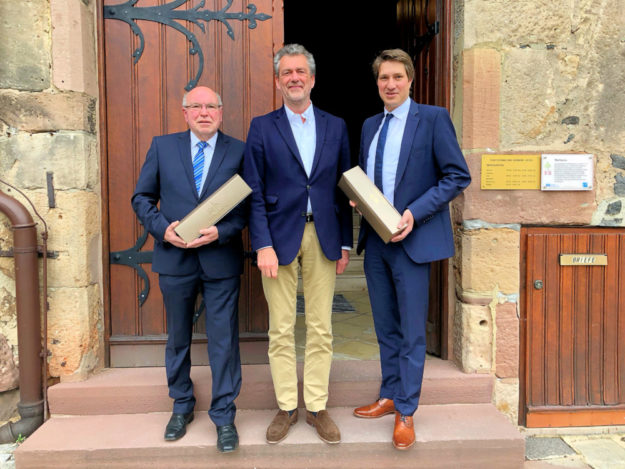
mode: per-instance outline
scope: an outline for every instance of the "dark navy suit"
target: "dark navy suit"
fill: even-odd
[[[414,229],[401,242],[385,244],[364,220],[359,234],[358,253],[365,249],[364,266],[380,351],[382,374],[380,397],[394,400],[396,409],[403,415],[412,415],[418,406],[426,352],[425,328],[427,319],[430,263],[454,255],[454,244],[448,204],[470,183],[470,176],[447,111],[443,108],[418,104],[411,100],[401,144],[394,188],[394,205],[401,215],[408,208],[414,217]],[[385,114],[381,113],[366,120],[362,127],[359,164],[365,172],[371,144]]]
[[[167,317],[168,338],[166,350],[166,369],[170,395],[174,400],[173,413],[187,413],[193,410],[195,402],[190,374],[190,350],[192,334],[192,322],[197,294],[201,290],[206,307],[206,329],[212,377],[212,397],[209,415],[217,426],[233,423],[236,410],[234,401],[240,391],[241,375],[238,335],[238,303],[241,274],[243,270],[243,254],[241,233],[246,221],[245,203],[241,204],[216,224],[219,236],[217,241],[194,249],[181,249],[163,241],[166,229],[173,221],[180,220],[242,168],[244,143],[219,132],[209,170],[201,193],[198,198],[193,177],[190,131],[154,137],[141,171],[132,200],[132,205],[138,217],[154,238],[153,271],[159,273],[159,283],[163,296]]]

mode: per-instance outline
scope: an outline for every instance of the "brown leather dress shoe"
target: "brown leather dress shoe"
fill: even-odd
[[[390,414],[395,412],[394,402],[390,399],[381,398],[372,404],[365,406],[360,407],[355,409],[353,413],[356,417],[363,418],[377,418],[385,415]]]
[[[341,436],[338,428],[331,418],[326,410],[317,411],[316,417],[311,411],[307,411],[306,416],[306,422],[310,425],[316,428],[318,435],[322,441],[331,444],[335,444],[340,443]]]
[[[286,437],[291,426],[297,422],[298,416],[298,411],[296,408],[291,415],[286,411],[280,409],[268,427],[266,434],[266,441],[270,444],[275,444],[280,442]]]
[[[394,429],[392,442],[394,447],[399,450],[405,450],[411,447],[415,442],[415,436],[413,422],[413,417],[402,415],[398,412],[396,412]]]

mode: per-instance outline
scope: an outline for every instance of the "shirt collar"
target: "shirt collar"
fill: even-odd
[[[406,119],[410,109],[410,104],[411,100],[408,98],[399,106],[392,111],[393,117],[402,120]],[[384,110],[384,118],[390,112],[385,109]]]
[[[190,130],[191,147],[194,152],[197,148],[197,145],[201,140],[191,131]],[[215,148],[217,137],[218,139],[218,133],[220,132],[216,132],[207,142],[208,144],[211,148]]]
[[[310,104],[304,112],[300,114],[293,112],[288,106],[284,105],[285,110],[288,118],[290,122],[297,122],[301,123],[301,115],[305,118],[307,122],[312,122],[314,119],[314,114],[312,102]]]

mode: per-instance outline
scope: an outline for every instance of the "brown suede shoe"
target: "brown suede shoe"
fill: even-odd
[[[291,426],[297,422],[298,416],[298,411],[296,408],[291,416],[287,411],[281,410],[278,412],[268,427],[266,434],[266,441],[270,444],[275,444],[280,442],[286,437]]]
[[[406,416],[402,415],[398,412],[396,412],[394,429],[392,442],[394,447],[399,450],[405,450],[411,447],[415,442],[415,436],[412,416]]]
[[[327,443],[332,444],[340,443],[341,438],[339,429],[330,417],[326,410],[322,410],[317,412],[316,416],[308,410],[306,414],[306,422],[310,425],[316,428],[319,438]]]
[[[396,412],[395,411],[394,402],[390,399],[381,398],[374,403],[369,405],[356,408],[353,413],[356,417],[363,418],[376,418]]]

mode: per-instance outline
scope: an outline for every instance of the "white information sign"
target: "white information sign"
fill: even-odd
[[[593,154],[541,154],[541,190],[547,191],[551,190],[560,191],[581,191],[592,190],[593,186],[594,173]]]

